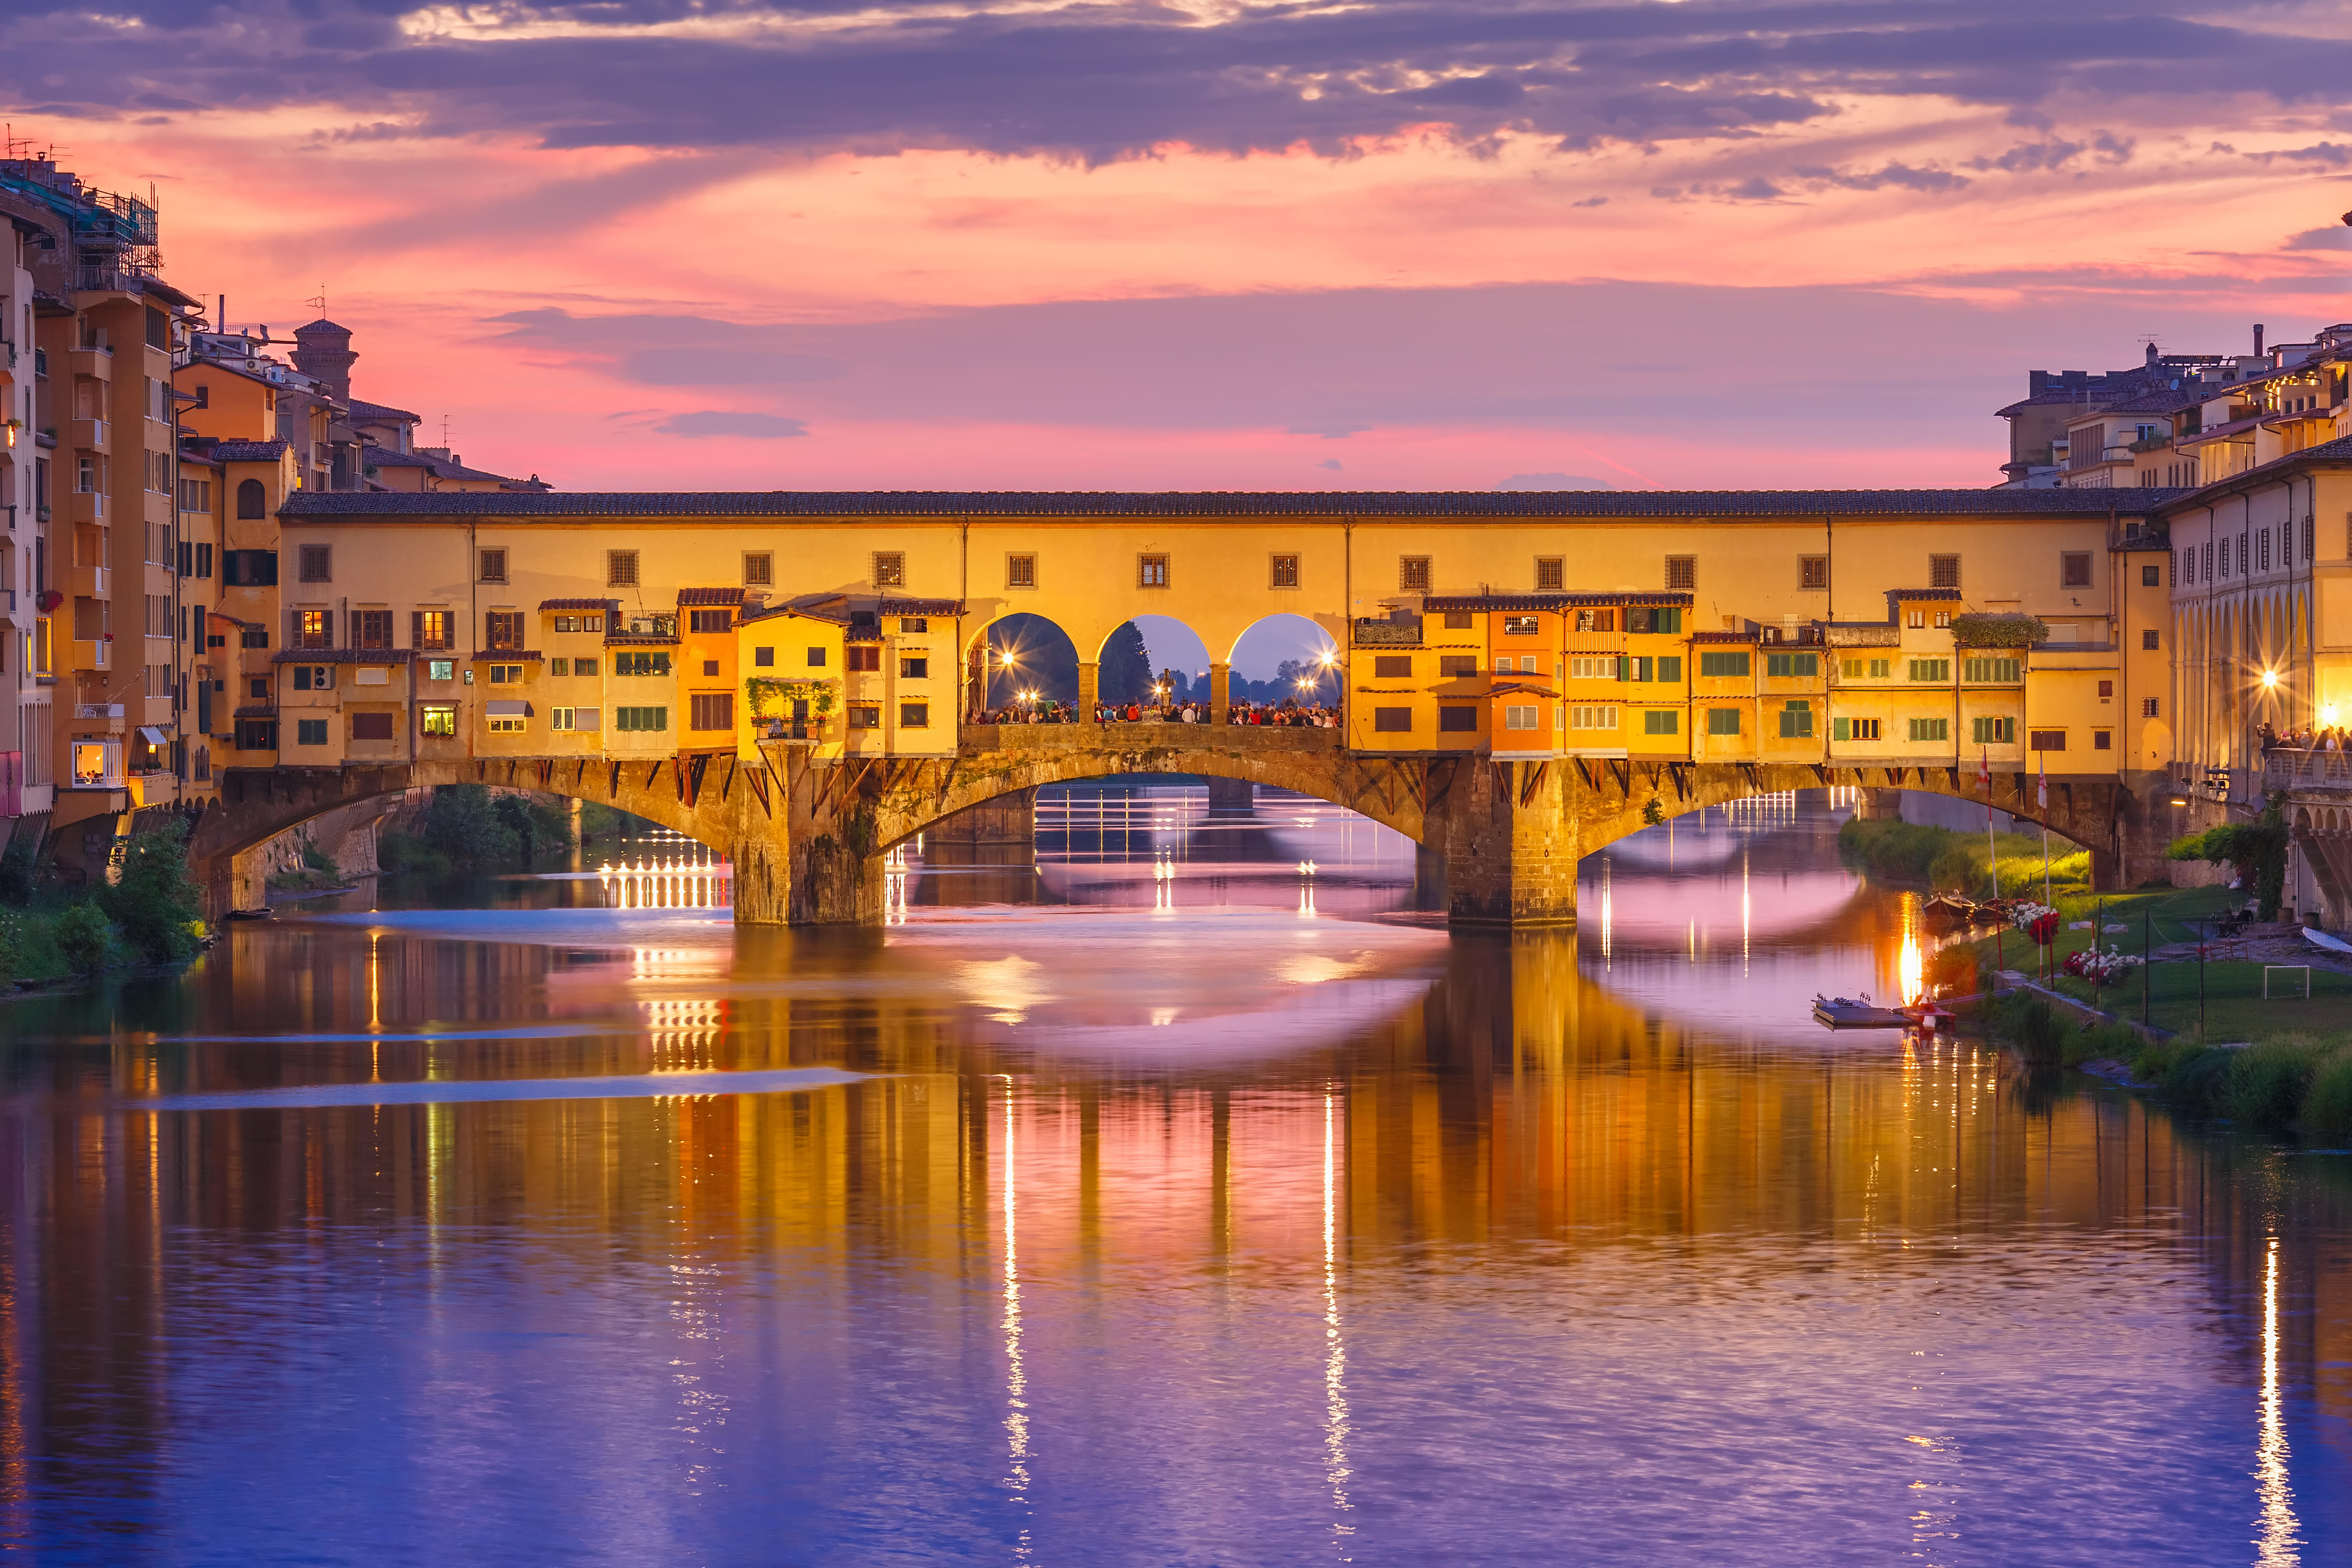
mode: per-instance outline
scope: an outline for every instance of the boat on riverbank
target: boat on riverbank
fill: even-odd
[[[1813,1016],[1818,1022],[1830,1028],[1909,1028],[1916,1021],[1903,1011],[1877,1006],[1866,1000],[1856,1000],[1842,996],[1831,998],[1816,995],[1813,1005]]]

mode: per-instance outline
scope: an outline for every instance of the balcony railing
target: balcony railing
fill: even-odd
[[[125,705],[120,703],[94,704],[84,704],[76,705],[75,716],[78,721],[122,720],[125,716]]]
[[[2325,791],[2352,794],[2352,752],[2313,751],[2278,747],[2263,755],[2263,776],[2265,788],[2299,791]]]

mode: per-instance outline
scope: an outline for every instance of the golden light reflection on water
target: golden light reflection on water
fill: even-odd
[[[2269,1237],[2264,1255],[2263,1297],[2262,1376],[2256,1477],[2260,1507],[2257,1563],[2263,1568],[2290,1568],[2300,1562],[2301,1539],[2288,1470],[2289,1449],[2284,1431],[2280,1392],[2279,1237]]]
[[[1906,891],[1901,897],[1902,920],[1898,962],[1898,976],[1902,1001],[1906,1005],[1916,1004],[1924,994],[1924,962],[1918,937],[1919,905],[1916,895]]]

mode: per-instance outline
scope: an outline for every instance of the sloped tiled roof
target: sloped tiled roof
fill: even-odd
[[[415,413],[353,397],[348,405],[351,416],[355,419],[394,419],[421,422],[421,416]]]
[[[2268,476],[2289,469],[2297,463],[2343,464],[2352,465],[2352,435],[2315,445],[2216,481],[2194,491],[2163,491],[2168,505],[2176,501],[2196,502],[2202,495],[2244,485],[2247,481],[2268,482]]]
[[[289,500],[285,515],[308,517],[477,516],[513,519],[715,517],[818,519],[870,516],[1221,517],[1607,518],[1780,518],[1792,516],[2063,516],[2147,510],[2177,492],[2158,489],[2114,490],[1937,489],[1930,489],[1440,492],[1135,492],[790,491],[742,492],[446,492],[373,494],[307,492]]]
[[[961,616],[964,612],[963,601],[951,599],[884,598],[878,604],[878,614],[887,616]]]
[[[584,598],[551,598],[541,601],[538,606],[539,611],[580,610],[611,611],[618,605],[618,600]]]
[[[274,654],[270,661],[274,664],[339,664],[394,666],[411,663],[416,656],[414,649],[314,648],[310,649],[285,649]]]
[[[413,454],[402,453],[378,446],[363,444],[361,450],[362,466],[437,468],[436,460]]]
[[[743,588],[682,588],[677,591],[677,604],[681,607],[716,605],[735,606],[740,605],[744,595]]]
[[[221,441],[211,449],[212,457],[221,462],[274,462],[283,458],[289,450],[289,444],[283,438],[259,441]]]

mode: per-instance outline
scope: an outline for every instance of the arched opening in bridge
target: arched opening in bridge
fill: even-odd
[[[985,672],[974,670],[975,683],[986,693],[981,705],[991,710],[1075,706],[1078,699],[1078,650],[1067,632],[1048,618],[1029,613],[1013,613],[988,624],[973,651],[976,657],[985,657]]]
[[[1183,622],[1162,615],[1138,616],[1113,633],[1106,642],[1103,657],[1103,693],[1106,700],[1128,700],[1112,694],[1113,649],[1122,646],[1123,634],[1133,632],[1142,648],[1156,697],[1137,697],[1134,701],[1158,700],[1169,703],[1213,701],[1209,685],[1210,658],[1205,641]]]
[[[1264,617],[1245,627],[1235,640],[1230,656],[1232,700],[1270,706],[1291,700],[1311,706],[1337,707],[1345,678],[1338,662],[1338,643],[1328,630],[1305,616],[1286,613]]]

